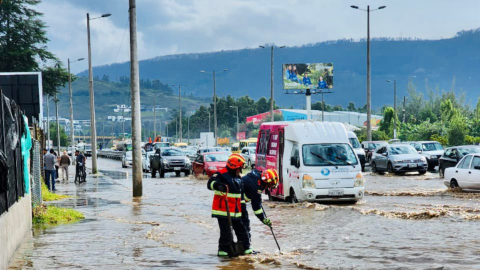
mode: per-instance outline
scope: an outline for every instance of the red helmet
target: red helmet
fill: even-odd
[[[227,162],[226,166],[232,169],[236,169],[244,167],[245,161],[244,157],[238,154],[231,154],[227,160]]]
[[[267,169],[262,172],[261,178],[264,183],[269,187],[276,187],[279,181],[279,178],[278,173],[276,169]]]

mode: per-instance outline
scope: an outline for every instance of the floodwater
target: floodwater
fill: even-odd
[[[84,213],[86,219],[79,223],[35,230],[32,238],[26,241],[13,262],[11,269],[144,269],[148,268],[209,269],[447,269],[480,269],[480,240],[477,236],[480,226],[480,195],[449,192],[436,172],[423,175],[389,176],[367,175],[366,189],[368,193],[364,200],[356,204],[330,204],[326,205],[303,203],[293,205],[281,202],[264,202],[266,213],[273,222],[273,228],[283,252],[280,254],[269,229],[251,213],[253,246],[260,254],[231,259],[221,259],[215,256],[219,234],[216,221],[210,217],[212,194],[206,187],[206,181],[190,177],[144,178],[143,185],[144,196],[140,199],[131,199],[131,181],[126,174],[130,169],[122,169],[118,161],[99,159],[99,168],[108,168],[108,176],[91,178],[82,186],[57,184],[60,193],[76,196],[56,203],[65,206],[72,207]]]

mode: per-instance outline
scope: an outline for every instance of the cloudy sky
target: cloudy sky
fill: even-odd
[[[164,55],[250,48],[267,43],[291,46],[345,38],[361,39],[366,36],[366,12],[352,9],[350,5],[365,7],[368,2],[373,8],[384,5],[388,8],[371,13],[371,36],[376,37],[414,37],[426,39],[436,39],[453,37],[456,32],[480,27],[480,1],[476,0],[453,1],[449,0],[373,0],[367,1],[349,0],[165,0],[137,0],[138,40],[139,59],[145,59]],[[66,63],[67,58],[75,59],[87,56],[86,12],[90,13],[92,18],[105,13],[112,13],[111,17],[91,21],[92,49],[93,65],[102,65],[129,60],[128,0],[44,0],[36,9],[44,13],[43,19],[48,26],[49,47],[60,59]],[[72,64],[73,73],[87,69],[87,61]]]

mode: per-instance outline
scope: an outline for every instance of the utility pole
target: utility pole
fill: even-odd
[[[137,36],[136,13],[136,0],[129,0],[130,45],[131,79],[131,95],[132,117],[132,172],[133,196],[138,197],[142,196],[142,164],[141,157],[142,159],[141,146],[141,123],[140,100],[139,71],[137,48]]]
[[[217,125],[217,117],[216,102],[217,104],[216,95],[216,85],[215,76],[215,72],[213,69],[213,86],[214,92],[213,96],[214,100],[214,132],[215,146],[218,146],[218,142]]]
[[[59,157],[60,155],[60,133],[59,122],[58,107],[58,103],[59,101],[57,97],[57,93],[55,93],[55,97],[54,102],[55,102],[56,118],[56,125],[57,143],[57,153]]]
[[[271,73],[270,80],[270,110],[271,122],[275,121],[274,120],[274,45],[272,45],[270,46],[271,50],[270,73]],[[285,46],[280,46],[279,49],[285,48]],[[260,48],[266,48],[266,47],[261,45]]]
[[[352,5],[351,8],[362,10],[367,12],[367,141],[371,141],[372,139],[371,126],[371,75],[370,52],[370,12],[386,8],[386,6],[381,6],[376,9],[372,10],[370,10],[370,6],[368,5],[366,10],[362,9],[361,9],[357,6]]]
[[[210,134],[211,130],[210,125],[211,119],[210,121],[211,115],[210,117],[211,114],[209,110],[208,113],[208,131]]]
[[[49,112],[49,96],[48,93],[46,97],[47,101],[47,130],[48,144],[47,148],[50,148],[50,138],[51,140],[50,133],[50,122],[49,115],[50,117]]]
[[[180,142],[182,142],[182,117],[181,100],[181,85],[179,85],[179,128]]]
[[[68,60],[68,71],[69,89],[69,93],[70,113],[70,120],[71,138],[72,164],[75,165],[75,158],[73,158],[74,156],[74,135],[75,137],[74,130],[74,125],[73,120],[74,122],[73,113],[73,97],[71,83],[70,63],[72,63],[84,60],[84,58],[81,58],[75,61],[70,61],[69,57]]]
[[[239,117],[238,110],[238,106],[230,106],[230,108],[236,108],[236,126],[237,132],[236,137],[238,141],[239,131]]]
[[[155,96],[153,96],[153,105],[154,109],[153,107],[154,121],[153,125],[154,127],[154,141],[156,137],[157,137],[156,128],[156,109]]]

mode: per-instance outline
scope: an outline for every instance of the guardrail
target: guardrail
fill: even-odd
[[[106,151],[102,150],[97,152],[97,156],[100,157],[106,158],[113,159],[121,160],[124,152],[122,151]]]

